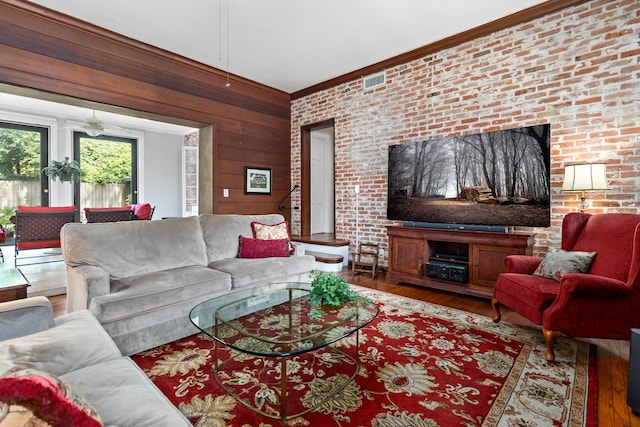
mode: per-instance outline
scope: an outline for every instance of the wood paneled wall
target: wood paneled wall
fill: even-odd
[[[285,93],[236,76],[230,76],[231,87],[225,87],[226,73],[202,64],[27,2],[16,0],[0,1],[0,90],[72,103],[78,105],[203,128],[212,138],[212,156],[201,157],[212,161],[201,165],[201,185],[212,200],[201,200],[201,205],[216,213],[276,213],[278,200],[290,190],[290,96]],[[272,168],[272,195],[244,195],[244,166]],[[229,189],[230,197],[222,198],[224,188]]]

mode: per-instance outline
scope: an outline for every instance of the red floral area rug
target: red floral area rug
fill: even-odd
[[[340,352],[326,349],[289,358],[286,367],[287,393],[287,412],[297,413],[314,406],[346,383],[342,389],[315,409],[286,421],[285,426],[357,426],[390,427],[508,426],[517,427],[550,426],[597,426],[597,380],[595,346],[564,337],[559,339],[556,349],[556,364],[548,364],[545,359],[545,347],[541,331],[502,322],[495,324],[487,317],[364,288],[357,288],[378,304],[380,314],[359,333],[359,367],[342,352],[355,357],[356,340],[354,334],[333,344]],[[283,368],[279,359],[258,357],[220,348],[218,356],[223,360],[232,357],[220,372],[219,380],[245,400],[276,419],[256,413],[225,392],[213,377],[214,341],[205,334],[198,334],[131,357],[158,387],[196,426],[209,427],[238,426],[283,426],[277,416],[281,403],[279,397]],[[277,318],[270,323],[277,327]]]

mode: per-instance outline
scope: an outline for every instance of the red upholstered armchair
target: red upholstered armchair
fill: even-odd
[[[505,260],[506,272],[500,275],[494,288],[492,303],[495,312],[494,323],[501,320],[500,305],[505,305],[533,322],[542,326],[547,348],[546,357],[548,361],[555,361],[555,344],[561,333],[576,337],[630,339],[630,328],[640,328],[640,215],[618,213],[594,215],[583,213],[570,213],[563,220],[561,249],[567,251],[597,252],[586,273],[567,273],[558,280],[533,275],[542,259],[521,255],[510,255]]]

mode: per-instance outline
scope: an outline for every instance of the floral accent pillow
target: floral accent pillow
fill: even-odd
[[[559,249],[550,249],[532,275],[544,277],[560,281],[565,274],[572,273],[587,273],[597,252],[567,251]]]
[[[102,423],[96,410],[70,387],[66,382],[49,373],[28,368],[24,366],[16,366],[3,373],[0,377],[0,414],[3,414],[4,418],[0,417],[0,421],[13,420],[11,425],[42,426],[50,426],[99,427]]]
[[[280,223],[271,225],[257,222],[252,222],[251,225],[253,232],[253,237],[257,239],[264,240],[283,239],[287,239],[289,252],[289,253],[294,255],[295,249],[291,243],[291,240],[289,232],[288,221],[284,221]]]

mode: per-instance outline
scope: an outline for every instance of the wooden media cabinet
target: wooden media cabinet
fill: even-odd
[[[389,251],[387,281],[397,283],[403,282],[438,289],[487,298],[492,298],[493,288],[499,274],[504,271],[504,260],[507,255],[518,254],[532,255],[534,234],[509,232],[476,231],[455,229],[441,229],[395,226],[388,226]]]

